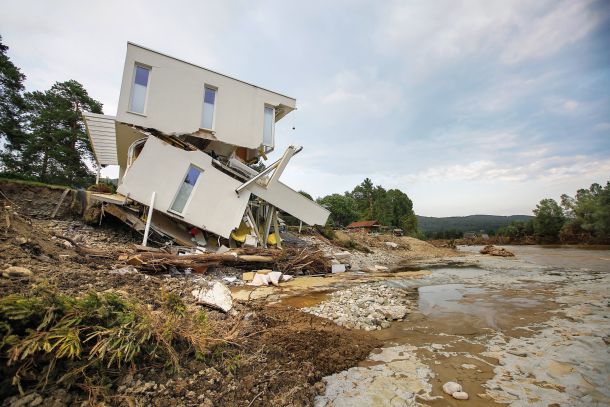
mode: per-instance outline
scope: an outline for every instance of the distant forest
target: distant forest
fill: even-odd
[[[479,215],[444,217],[430,217],[417,215],[418,227],[422,234],[429,238],[455,238],[462,237],[464,232],[482,232],[492,235],[500,228],[506,227],[515,221],[530,221],[534,216],[522,215],[503,216],[489,215]]]

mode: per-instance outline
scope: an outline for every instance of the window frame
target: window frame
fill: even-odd
[[[203,91],[202,105],[200,121],[200,129],[212,132],[214,132],[216,121],[217,105],[219,92],[218,87],[208,84],[204,84]],[[205,108],[205,93],[207,89],[214,91],[215,95],[214,98],[214,102],[212,116],[212,126],[209,128],[203,126],[203,120]]]
[[[135,61],[132,73],[132,78],[129,99],[129,103],[127,111],[129,113],[142,116],[146,116],[148,102],[148,98],[149,92],[152,76],[152,66],[137,62]],[[145,69],[149,71],[144,100],[143,112],[138,112],[133,110],[133,100],[136,77],[136,72],[138,67]]]
[[[199,184],[202,176],[204,174],[205,170],[198,166],[190,162],[183,175],[180,179],[180,183],[176,189],[170,205],[167,211],[172,214],[182,218],[184,217],[184,213],[188,208]],[[179,212],[173,209],[172,208],[178,196],[191,167],[192,167],[200,171],[196,181],[190,194],[183,207],[182,212]]]
[[[269,104],[265,104],[264,106],[263,113],[263,128],[262,141],[261,145],[265,147],[270,147],[268,148],[273,149],[275,144],[275,118],[276,110],[275,106]],[[266,109],[270,108],[272,111],[271,136],[271,144],[265,144],[265,121]]]

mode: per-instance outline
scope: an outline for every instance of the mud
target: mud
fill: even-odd
[[[610,369],[607,352],[610,316],[607,307],[610,273],[589,271],[590,264],[580,259],[564,260],[564,269],[544,265],[544,256],[539,253],[534,257],[538,262],[485,258],[476,255],[466,260],[479,263],[479,267],[433,268],[431,274],[418,280],[388,279],[387,284],[411,289],[409,296],[417,300],[418,307],[404,322],[395,322],[387,329],[372,333],[385,344],[382,350],[374,352],[358,367],[324,378],[328,391],[315,399],[318,406],[359,405],[383,406],[388,405],[476,406],[501,405],[609,405],[608,376]],[[459,382],[469,395],[469,401],[459,401],[443,393],[442,385],[448,381]],[[597,252],[590,254],[591,264],[608,254]],[[406,365],[412,369],[409,373],[401,369]]]
[[[233,340],[225,345],[211,347],[201,360],[194,359],[184,364],[179,372],[171,374],[159,367],[140,371],[136,366],[126,366],[116,382],[108,383],[105,389],[96,389],[94,398],[90,400],[91,393],[82,387],[37,389],[25,387],[23,396],[18,395],[17,389],[10,386],[10,377],[2,377],[0,385],[1,404],[80,405],[88,400],[93,404],[103,401],[107,405],[197,406],[201,405],[244,406],[285,405],[312,405],[314,397],[323,389],[316,384],[323,377],[354,366],[380,344],[376,338],[342,328],[324,319],[303,313],[292,307],[277,307],[256,301],[236,302],[233,310],[227,314],[208,309],[211,338],[224,338],[230,332]],[[124,264],[114,264],[108,259],[81,255],[61,239],[54,237],[53,233],[68,235],[91,247],[117,248],[139,242],[139,238],[127,231],[111,227],[93,228],[74,220],[35,219],[13,212],[16,206],[0,209],[0,270],[10,266],[20,266],[31,270],[32,275],[23,277],[0,277],[0,296],[27,292],[35,285],[50,285],[63,293],[78,296],[90,291],[101,292],[111,290],[156,309],[166,293],[178,294],[189,307],[194,307],[193,288],[218,277],[213,275],[148,275],[136,272],[116,272]],[[5,221],[7,210],[11,218],[9,228]],[[5,356],[1,355],[1,363],[6,364]]]

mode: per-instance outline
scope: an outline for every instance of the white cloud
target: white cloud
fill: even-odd
[[[552,182],[568,178],[581,177],[588,178],[610,174],[610,159],[591,160],[591,157],[580,155],[574,156],[552,156],[517,165],[508,165],[486,160],[475,161],[470,163],[431,167],[418,173],[403,177],[405,183],[416,183],[442,181],[468,181],[472,180],[483,181],[521,182],[534,179]]]
[[[577,1],[565,0],[554,4],[549,13],[538,16],[523,17],[517,20],[518,28],[517,32],[506,45],[501,57],[503,62],[510,64],[518,63],[524,60],[541,58],[554,54],[565,46],[578,42],[597,26],[607,16],[593,10],[591,6],[593,1],[583,0]]]

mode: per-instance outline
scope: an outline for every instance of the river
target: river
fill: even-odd
[[[393,278],[385,280],[383,284],[407,288],[416,306],[403,322],[394,322],[388,329],[372,332],[385,343],[358,366],[325,378],[326,390],[316,400],[316,406],[413,406],[417,405],[446,406],[531,405],[610,406],[610,311],[610,251],[607,247],[594,250],[580,248],[530,246],[503,246],[517,254],[515,258],[501,258],[478,255],[479,246],[459,248],[468,254],[458,266],[429,268],[431,272],[415,279]],[[469,401],[457,400],[442,392],[442,384],[448,381],[459,382],[469,395]]]

